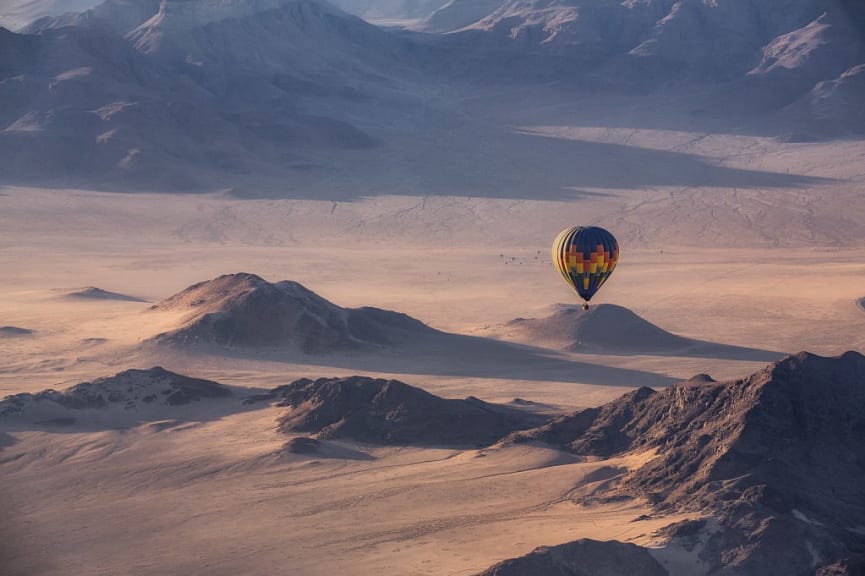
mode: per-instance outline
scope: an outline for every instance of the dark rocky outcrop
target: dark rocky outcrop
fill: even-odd
[[[309,433],[321,438],[350,438],[354,440],[379,444],[468,445],[474,446],[489,445],[515,430],[523,429],[536,425],[545,418],[513,408],[487,403],[473,397],[465,399],[444,399],[399,381],[353,376],[345,378],[302,379],[275,389],[271,393],[272,398],[279,399],[278,406],[290,408],[279,419],[279,430],[288,433]]]
[[[13,326],[2,326],[0,329],[0,337],[11,337],[30,336],[35,332],[33,330],[25,328]]]
[[[865,363],[865,356],[850,351],[834,359],[803,353],[786,358],[745,379],[720,383],[698,378],[656,392],[647,388],[638,389],[609,404],[558,418],[540,428],[512,435],[514,441],[541,440],[581,454],[605,457],[632,451],[656,450],[657,456],[623,478],[605,493],[606,498],[645,497],[662,509],[702,511],[716,516],[723,529],[710,537],[705,558],[714,566],[740,574],[800,574],[813,565],[815,557],[828,564],[865,551],[865,482]]]
[[[314,454],[318,453],[321,444],[317,439],[306,437],[295,437],[285,443],[284,450],[290,453],[299,454]]]
[[[667,572],[650,554],[646,549],[632,544],[615,541],[599,541],[584,539],[552,547],[541,547],[524,556],[503,561],[482,572],[478,576],[618,576],[626,574],[632,576],[666,576]]]
[[[185,376],[157,367],[146,370],[127,370],[112,376],[78,384],[60,391],[49,389],[34,394],[24,393],[8,396],[0,401],[0,418],[35,419],[42,422],[61,424],[74,424],[79,412],[91,410],[102,410],[115,407],[125,410],[143,409],[161,406],[176,407],[204,400],[228,397],[233,394],[230,389],[216,382]]]
[[[77,290],[72,291],[66,294],[66,297],[80,299],[105,300],[114,300],[136,302],[145,302],[147,301],[136,297],[108,291],[95,287],[90,286]]]

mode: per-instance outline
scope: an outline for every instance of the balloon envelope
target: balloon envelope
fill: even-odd
[[[611,275],[619,259],[619,246],[614,236],[605,229],[598,227],[580,227],[564,229],[556,238],[552,247],[552,260],[554,265],[568,284],[574,289],[581,298],[588,302]]]

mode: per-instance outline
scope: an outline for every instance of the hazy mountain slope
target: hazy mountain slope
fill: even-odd
[[[357,112],[391,104],[393,99],[405,99],[390,76],[401,67],[401,42],[359,19],[318,2],[301,0],[249,4],[244,2],[164,1],[156,13],[122,36],[135,19],[123,18],[124,4],[111,0],[76,19],[41,23],[38,35],[15,35],[3,30],[0,42],[5,47],[0,62],[0,153],[11,160],[3,176],[6,181],[115,183],[122,188],[184,189],[219,186],[220,176],[295,174],[294,165],[309,166],[309,156],[327,162],[316,150],[335,151],[372,147],[376,140],[347,120]]]
[[[865,64],[861,64],[844,71],[836,78],[819,82],[805,95],[782,112],[780,119],[796,124],[803,124],[807,129],[806,135],[817,137],[826,136],[855,136],[865,133],[865,111],[861,104],[865,99]]]
[[[850,351],[839,358],[824,358],[805,353],[788,357],[743,380],[721,383],[697,379],[656,392],[644,387],[612,403],[559,418],[539,429],[515,435],[516,441],[543,440],[578,453],[605,457],[627,451],[657,450],[657,456],[632,473],[619,476],[617,486],[592,494],[588,498],[628,495],[646,496],[659,507],[711,512],[723,529],[705,534],[705,561],[745,574],[791,574],[813,569],[815,556],[827,565],[865,549],[865,537],[857,529],[865,524],[865,487],[859,480],[865,472],[865,452],[861,441],[865,428],[865,356]]]
[[[120,35],[124,35],[156,15],[163,0],[104,0],[92,4],[87,10],[65,12],[59,15],[47,16],[34,21],[19,32],[26,33],[36,33],[51,29],[66,27],[77,27],[100,28],[112,31]]]
[[[69,12],[75,13],[83,11],[99,3],[101,0],[4,0],[0,9],[0,27],[15,30],[25,27],[37,19],[56,16]]]
[[[787,0],[781,4],[654,0],[633,3],[614,0],[449,1],[427,17],[427,34],[389,33],[322,1],[312,0],[145,0],[109,0],[88,10],[39,20],[23,35],[0,30],[0,152],[7,161],[2,183],[140,190],[189,191],[239,188],[241,193],[319,195],[323,187],[336,197],[359,185],[444,191],[454,187],[503,189],[465,148],[465,141],[483,141],[493,151],[514,138],[495,124],[511,116],[505,111],[489,126],[458,104],[489,85],[553,86],[569,95],[604,90],[630,94],[673,89],[686,100],[680,113],[687,118],[716,119],[713,126],[743,126],[776,134],[818,138],[862,134],[857,68],[865,64],[865,9],[852,0]],[[392,10],[422,13],[433,5],[400,3]]]
[[[439,8],[448,3],[448,0],[330,0],[332,4],[350,13],[355,14],[367,20],[405,21],[421,19],[427,17]]]
[[[457,54],[472,54],[453,65],[467,75],[482,74],[485,80],[512,81],[554,81],[565,86],[628,90],[700,84],[716,85],[716,92],[702,107],[703,113],[730,116],[776,112],[805,95],[819,82],[833,80],[846,70],[865,62],[865,21],[861,4],[853,1],[789,0],[778,4],[754,0],[743,2],[704,2],[700,0],[629,2],[614,0],[499,0],[488,5],[470,0],[453,0],[425,21],[429,31],[448,32],[442,39]]]

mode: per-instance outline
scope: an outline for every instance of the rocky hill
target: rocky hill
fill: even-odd
[[[273,390],[269,397],[278,400],[277,406],[289,408],[279,419],[279,429],[284,432],[314,434],[320,438],[345,438],[379,444],[463,445],[482,446],[490,445],[513,431],[534,426],[546,418],[519,409],[487,403],[473,397],[465,399],[444,399],[399,381],[355,376],[344,378],[320,378],[316,380],[302,379]]]
[[[853,351],[836,358],[825,358],[806,353],[785,358],[746,379],[718,383],[700,377],[657,392],[647,388],[638,389],[609,404],[559,418],[535,430],[514,434],[513,441],[541,440],[581,454],[605,457],[626,452],[655,450],[657,456],[596,498],[631,496],[647,498],[659,508],[692,510],[715,516],[723,529],[705,535],[704,560],[713,566],[743,574],[797,574],[862,553],[865,547],[861,526],[865,525],[865,485],[861,481],[865,468],[865,357]]]
[[[160,418],[169,417],[175,408],[206,401],[232,397],[233,393],[230,389],[216,382],[184,376],[158,367],[145,370],[127,370],[116,375],[78,384],[60,391],[48,389],[35,394],[24,393],[8,396],[0,401],[0,424],[22,425],[72,425],[80,422],[86,424],[98,421],[108,426],[134,423],[144,415]]]
[[[667,572],[651,555],[647,550],[633,544],[614,541],[603,542],[585,539],[556,546],[539,548],[522,557],[505,560],[482,572],[478,576],[618,576],[626,574],[632,576],[667,576]]]
[[[345,350],[369,350],[410,343],[411,339],[438,332],[405,314],[368,307],[353,309],[339,307],[295,282],[285,281],[272,284],[253,274],[240,273],[221,276],[213,280],[196,284],[153,306],[150,313],[165,311],[188,311],[178,329],[155,336],[156,343],[185,346],[203,344],[243,347],[277,347],[295,349],[305,353],[316,354]]]

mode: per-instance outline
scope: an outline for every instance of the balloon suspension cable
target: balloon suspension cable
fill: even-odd
[[[584,310],[588,310],[589,308],[589,304],[586,302],[585,301],[582,305],[582,309]]]

